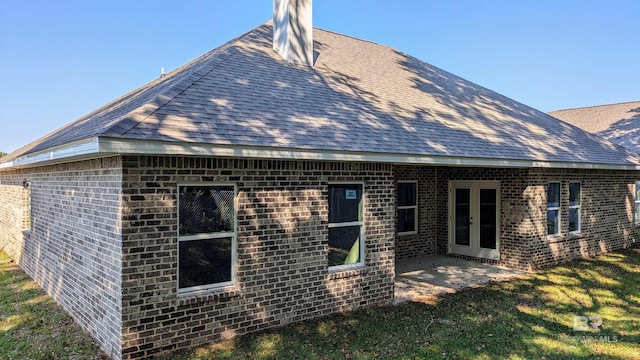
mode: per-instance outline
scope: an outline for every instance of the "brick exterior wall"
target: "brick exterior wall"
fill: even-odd
[[[402,259],[436,254],[436,240],[437,234],[436,209],[438,202],[438,193],[436,190],[436,180],[437,168],[433,167],[401,166],[394,166],[394,174],[397,188],[397,183],[403,181],[416,181],[418,189],[418,230],[417,234],[401,235],[396,235],[396,259]],[[444,199],[446,203],[446,196]]]
[[[578,258],[593,256],[609,251],[638,244],[640,237],[640,226],[633,224],[633,192],[635,179],[640,177],[640,173],[631,171],[582,170],[568,169],[499,169],[477,168],[444,168],[438,168],[437,186],[439,199],[447,199],[437,203],[437,253],[446,254],[448,250],[449,233],[448,220],[448,196],[449,180],[500,180],[501,207],[500,224],[500,265],[520,269],[539,269],[555,265]],[[561,185],[561,234],[557,237],[547,237],[547,184],[551,181],[559,181]],[[569,182],[581,182],[582,214],[582,232],[578,235],[569,235],[568,222]]]
[[[393,297],[394,265],[394,184],[391,164],[375,164],[244,160],[206,158],[156,157],[124,157],[123,248],[123,352],[125,358],[137,358],[217,340],[223,338],[340,311],[389,302]],[[177,294],[177,184],[200,183],[233,183],[237,185],[237,285],[234,289],[184,297]],[[333,273],[328,271],[328,185],[332,182],[364,182],[365,268]]]
[[[439,201],[437,204],[438,254],[448,254],[449,230],[449,181],[500,181],[500,253],[500,264],[508,267],[522,269],[528,268],[529,261],[528,248],[530,240],[537,235],[532,225],[540,224],[531,222],[528,199],[525,195],[527,191],[527,183],[529,179],[528,169],[484,168],[464,168],[444,167],[438,169],[438,179],[437,188]],[[545,222],[543,226],[546,226],[546,212],[545,215]]]
[[[640,241],[640,226],[634,224],[633,209],[635,183],[640,177],[640,172],[609,171],[601,170],[568,170],[532,169],[529,182],[528,197],[531,204],[531,222],[537,224],[539,235],[530,241],[530,268],[537,269],[551,266],[578,258],[595,256],[599,254],[617,249],[638,245]],[[546,192],[547,184],[552,181],[561,183],[561,226],[560,237],[546,237]],[[569,182],[581,182],[581,201],[582,231],[574,236],[569,234],[568,222]]]
[[[15,259],[21,258],[22,253],[24,237],[29,235],[28,229],[30,228],[30,206],[29,201],[31,194],[31,190],[23,187],[22,183],[25,179],[20,180],[15,176],[2,176],[0,180],[0,250],[4,250]]]
[[[114,359],[144,357],[335,312],[390,302],[393,296],[394,266],[396,258],[447,254],[449,234],[449,182],[453,180],[476,181],[483,180],[500,181],[500,265],[533,270],[639,243],[640,226],[633,224],[633,190],[640,171],[465,168],[301,161],[282,161],[146,156],[128,156],[90,160],[0,173],[0,245],[76,319]],[[192,295],[177,295],[177,191],[179,183],[235,184],[237,188],[237,234],[236,287]],[[340,272],[328,271],[328,184],[335,182],[364,183],[365,267]],[[396,191],[398,181],[418,181],[418,235],[396,236]],[[561,182],[561,236],[547,237],[546,187],[549,181]],[[582,233],[568,235],[569,181],[582,183]],[[23,188],[24,179],[32,183],[28,189]]]
[[[108,158],[33,168],[25,170],[1,172],[0,178],[0,241],[5,250],[37,282],[87,331],[95,338],[107,354],[117,358],[121,352],[120,336],[121,332],[120,302],[121,267],[120,202],[122,177],[119,157]],[[22,232],[16,225],[28,226],[29,194],[31,214],[31,231]],[[31,182],[28,190],[23,187],[23,180]]]

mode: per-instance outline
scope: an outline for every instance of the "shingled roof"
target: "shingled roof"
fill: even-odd
[[[640,101],[629,102],[561,110],[549,112],[550,115],[579,127],[587,131],[600,136],[612,142],[625,147],[640,154]]]
[[[315,63],[313,67],[288,64],[272,49],[272,25],[270,21],[170,73],[74,121],[3,158],[5,168],[100,155],[135,153],[319,159],[491,166],[529,166],[627,168],[638,169],[639,156],[578,128],[386,46],[315,28],[313,32]]]

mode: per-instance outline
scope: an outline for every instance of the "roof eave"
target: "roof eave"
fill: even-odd
[[[88,158],[102,157],[108,154],[100,154],[99,147],[99,138],[93,137],[94,138],[85,139],[60,146],[51,148],[41,151],[20,156],[8,161],[0,163],[0,170],[5,170],[27,168],[65,162],[74,161]]]
[[[432,155],[346,151],[252,146],[178,142],[171,142],[110,138],[100,138],[100,151],[107,153],[130,154],[208,156],[260,159],[279,159],[360,162],[450,166],[481,167],[530,168],[600,169],[613,170],[640,170],[640,164],[618,164],[579,162],[568,162],[533,160],[485,158]]]
[[[18,169],[116,155],[138,154],[186,156],[209,156],[258,159],[281,159],[356,162],[366,162],[423,165],[474,167],[531,168],[594,169],[640,171],[640,165],[581,162],[567,162],[535,160],[485,158],[450,156],[391,153],[381,153],[329,150],[265,147],[240,145],[157,141],[100,137],[95,137],[19,157],[7,162],[0,163],[0,170]]]

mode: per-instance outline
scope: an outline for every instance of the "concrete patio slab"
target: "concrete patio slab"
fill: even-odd
[[[424,258],[406,259],[396,262],[395,302],[399,303],[407,301],[417,301],[422,298],[427,298],[457,291],[468,287],[472,287],[492,281],[501,281],[528,274],[530,272],[499,267],[495,265],[446,256],[429,256]]]

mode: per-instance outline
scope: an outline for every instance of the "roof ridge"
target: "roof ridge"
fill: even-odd
[[[577,110],[594,108],[603,107],[607,107],[611,106],[629,104],[636,103],[640,103],[640,100],[636,100],[634,101],[626,101],[608,104],[601,104],[597,105],[587,106],[572,108],[560,109],[556,110],[552,110],[548,112],[550,114],[555,112],[572,111]]]
[[[378,43],[374,41],[361,38],[353,36],[346,34],[344,34],[322,28],[317,27],[313,27],[314,30],[318,30],[322,31],[336,35],[349,38],[360,41],[370,43],[376,45],[385,47],[389,48],[393,48],[391,46],[384,44]]]
[[[199,62],[203,63],[193,69],[193,73],[197,75],[199,71],[211,66],[196,78],[191,80],[191,77],[187,75],[184,79],[179,79],[175,84],[171,84],[168,88],[162,91],[143,103],[145,105],[154,101],[177,87],[180,89],[166,99],[152,111],[147,114],[140,120],[134,120],[135,123],[130,126],[119,135],[123,135],[134,129],[150,116],[154,114],[159,110],[178,96],[183,93],[220,65],[224,63],[235,54],[237,50],[222,59],[218,62],[212,65],[211,62],[215,60],[225,53],[233,50],[233,45],[245,37],[248,39],[258,36],[255,34],[251,37],[246,37],[253,32],[265,24],[262,24],[254,28],[202,55],[170,72],[165,75],[162,79],[170,76],[172,78],[181,74]],[[124,116],[141,111],[142,105],[123,115]],[[106,129],[102,133],[107,133],[119,124],[117,123]],[[145,90],[154,86],[152,81]],[[186,82],[189,84],[181,87]]]

